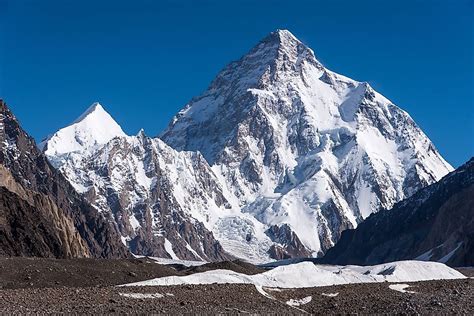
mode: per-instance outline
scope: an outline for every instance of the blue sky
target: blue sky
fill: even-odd
[[[244,54],[268,33],[278,28],[288,29],[314,50],[318,59],[330,69],[360,81],[368,81],[373,87],[409,113],[433,141],[443,156],[456,167],[474,154],[474,82],[473,75],[474,1],[466,0],[440,1],[218,1],[51,1],[0,0],[0,96],[6,100],[26,130],[38,140],[73,121],[94,101],[101,102],[128,134],[135,134],[142,126],[149,135],[156,135],[167,125],[172,116],[194,96],[199,95],[226,64]]]

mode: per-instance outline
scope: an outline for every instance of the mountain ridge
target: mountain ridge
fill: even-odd
[[[0,253],[7,255],[37,256],[67,258],[72,257],[97,257],[108,258],[129,257],[128,251],[119,243],[118,233],[80,196],[76,193],[70,184],[62,174],[51,166],[44,155],[38,150],[35,142],[22,128],[3,100],[0,100],[0,182],[1,191],[0,198]]]
[[[398,203],[390,210],[383,210],[370,216],[354,230],[348,230],[342,233],[342,237],[336,246],[329,250],[320,262],[335,264],[345,264],[368,265],[407,259],[438,261],[453,266],[472,266],[474,262],[473,252],[474,208],[474,157],[467,162],[444,177],[440,181],[422,189],[409,198]]]
[[[238,199],[237,204],[254,213],[259,220],[269,225],[282,223],[280,218],[293,211],[293,216],[282,220],[292,227],[308,248],[323,252],[336,241],[341,230],[352,227],[381,206],[386,207],[418,190],[425,185],[433,182],[452,169],[441,157],[427,137],[416,125],[407,113],[373,90],[367,83],[355,81],[324,68],[315,57],[313,51],[285,31],[270,34],[240,59],[224,68],[201,96],[195,98],[178,113],[160,137],[177,150],[201,151],[215,172],[226,179],[228,188]],[[319,240],[312,238],[306,227],[299,227],[297,218],[306,218],[308,223],[314,222],[313,231],[319,231]],[[317,196],[307,201],[311,191],[322,193],[328,186],[332,191],[329,195]],[[359,187],[354,194],[347,194],[353,182]],[[339,213],[340,219],[331,218],[333,213]],[[325,208],[314,212],[318,205]],[[296,209],[307,208],[302,214]],[[316,206],[304,206],[309,202]],[[295,207],[284,207],[286,203]],[[296,199],[299,206],[293,204]]]
[[[387,208],[440,178],[452,169],[409,115],[363,82],[358,82],[328,70],[316,59],[314,52],[286,30],[279,30],[268,35],[245,55],[222,70],[202,95],[193,98],[171,121],[159,138],[149,140],[157,146],[152,159],[159,169],[143,169],[143,157],[127,165],[109,160],[106,169],[112,171],[117,165],[125,174],[139,167],[151,182],[164,174],[156,171],[164,166],[175,170],[166,182],[172,202],[187,214],[189,222],[198,219],[230,255],[258,262],[286,257],[306,255],[320,256],[336,242],[343,230],[354,227],[378,208]],[[126,140],[128,136],[121,135],[84,154],[47,155],[75,186],[85,191],[109,182],[110,174],[103,172],[105,166],[94,166],[92,157],[113,142]],[[184,157],[190,155],[201,162],[198,174],[175,166],[190,166]],[[173,157],[168,165],[158,163],[165,156]],[[135,189],[131,194],[149,194],[150,190]],[[124,194],[121,186],[112,186],[117,194]],[[93,198],[108,200],[108,193]],[[210,183],[212,188],[210,192],[203,191]],[[142,152],[143,144],[135,150]],[[123,220],[117,219],[119,227]]]

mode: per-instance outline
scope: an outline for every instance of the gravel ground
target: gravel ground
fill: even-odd
[[[66,260],[13,258],[14,259],[0,259],[0,314],[57,313],[113,314],[118,313],[162,313],[181,314],[185,313],[220,314],[254,313],[261,314],[275,313],[284,314],[351,314],[355,313],[366,314],[380,313],[399,314],[459,314],[474,315],[474,279],[458,280],[444,280],[410,283],[406,290],[416,293],[402,293],[389,288],[389,283],[358,284],[299,289],[276,289],[264,288],[262,294],[253,285],[196,285],[157,287],[118,287],[112,285],[138,281],[166,275],[180,275],[192,273],[197,269],[161,266],[146,259],[124,260]],[[237,262],[208,265],[197,270],[216,268],[231,268],[249,273],[256,273],[255,267]],[[468,268],[464,273],[474,270]]]
[[[359,313],[422,314],[459,314],[472,315],[474,311],[474,280],[431,281],[414,283],[407,289],[416,293],[403,293],[389,289],[389,283],[371,284],[359,284],[301,289],[263,289],[272,297],[266,297],[257,291],[255,287],[250,285],[197,285],[158,287],[126,287],[51,288],[41,289],[35,288],[0,290],[0,313],[5,314],[48,313],[86,313],[95,314],[118,313],[199,313],[210,314],[236,313],[335,314]],[[285,303],[291,300],[300,300],[311,296],[311,302],[293,307]],[[137,293],[149,295],[137,297]],[[339,293],[334,298],[330,296]]]
[[[216,269],[226,269],[247,274],[255,274],[265,271],[255,266],[238,260],[230,262],[210,263],[197,267],[187,267],[180,265],[161,265],[152,260],[146,258],[136,259],[122,259],[118,260],[106,259],[57,259],[39,258],[12,257],[8,258],[0,258],[0,289],[39,288],[108,286],[136,282],[160,277],[176,275],[184,275]]]
[[[474,267],[463,267],[459,268],[456,268],[456,270],[457,270],[466,276],[470,277],[474,277]]]

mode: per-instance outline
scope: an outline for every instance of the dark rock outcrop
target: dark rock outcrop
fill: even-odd
[[[270,239],[277,244],[272,245],[269,251],[271,258],[279,260],[283,259],[303,257],[307,257],[311,256],[311,252],[307,249],[303,245],[296,234],[292,231],[289,225],[285,224],[280,226],[276,225],[271,226],[266,232]]]

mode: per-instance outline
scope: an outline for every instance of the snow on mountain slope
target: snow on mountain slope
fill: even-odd
[[[396,204],[389,210],[383,210],[369,217],[354,230],[345,231],[335,247],[331,248],[320,262],[332,264],[375,264],[391,261],[409,259],[437,261],[453,266],[474,266],[474,157],[469,161],[437,182],[420,190],[408,198]]]
[[[318,265],[308,262],[304,262],[278,267],[264,273],[253,275],[247,275],[228,270],[213,270],[186,276],[175,276],[165,277],[123,285],[121,286],[165,286],[195,284],[254,284],[255,286],[275,288],[298,288],[328,286],[344,284],[382,282],[411,282],[441,279],[462,279],[467,278],[459,272],[440,263],[412,261],[401,261],[372,266],[340,266]]]
[[[70,125],[61,129],[49,137],[39,144],[39,148],[43,150],[48,157],[55,157],[50,160],[57,168],[61,165],[63,156],[73,153],[81,153],[85,151],[90,151],[99,146],[107,143],[108,141],[117,136],[125,136],[125,134],[116,122],[104,109],[100,103],[96,102],[91,105],[85,112]]]
[[[225,207],[226,201],[211,177],[212,173],[204,159],[200,158],[199,154],[186,152],[178,153],[158,139],[151,139],[141,131],[137,136],[123,136],[114,138],[104,145],[81,155],[70,155],[63,162],[60,169],[77,189],[84,193],[96,208],[109,216],[116,224],[122,235],[123,242],[127,244],[133,253],[138,254],[197,260],[221,260],[230,258],[215,239],[208,226],[203,224],[210,213],[214,213]]]
[[[45,142],[44,150],[51,162],[101,211],[110,215],[122,234],[122,239],[134,253],[197,260],[216,260],[229,254],[255,262],[322,254],[336,242],[343,230],[354,227],[370,214],[381,208],[387,208],[421,188],[439,179],[451,169],[424,134],[407,114],[375,91],[366,83],[358,82],[328,70],[316,59],[313,52],[287,31],[275,31],[268,36],[239,61],[232,63],[221,72],[202,96],[194,98],[173,120],[161,136],[163,140],[149,138],[142,132],[135,136],[126,136],[102,107],[95,106],[73,124],[57,132]],[[106,132],[99,130],[103,126],[109,126]]]
[[[45,146],[47,156],[59,169],[79,192],[83,193],[94,206],[116,224],[122,235],[122,241],[136,254],[186,259],[212,261],[232,258],[224,250],[221,245],[230,245],[234,248],[242,249],[237,253],[251,261],[260,262],[269,259],[268,250],[272,243],[270,239],[264,232],[265,227],[249,214],[243,214],[238,207],[234,208],[225,198],[219,181],[202,155],[195,152],[177,152],[158,138],[154,139],[147,137],[142,130],[137,136],[119,135],[102,144],[105,138],[95,137],[94,132],[79,146],[61,147],[72,151],[54,149],[57,144],[70,144],[76,141],[76,134],[82,135],[84,130],[97,131],[74,125],[67,127],[55,134]],[[101,116],[107,118],[107,126],[118,126],[104,109],[100,107]],[[88,110],[81,118],[87,117],[92,111]],[[251,229],[258,226],[258,230]]]
[[[174,149],[200,151],[223,184],[223,191],[232,205],[255,217],[263,228],[287,224],[307,249],[315,254],[322,254],[336,242],[343,230],[354,227],[370,214],[382,208],[387,208],[447,174],[452,168],[439,154],[433,145],[408,114],[371,88],[367,83],[355,81],[326,69],[315,57],[314,52],[285,30],[279,30],[270,34],[247,54],[221,71],[204,94],[195,98],[178,113],[160,137]],[[289,254],[281,249],[271,255],[281,258]],[[240,250],[227,245],[231,253],[238,254]]]

